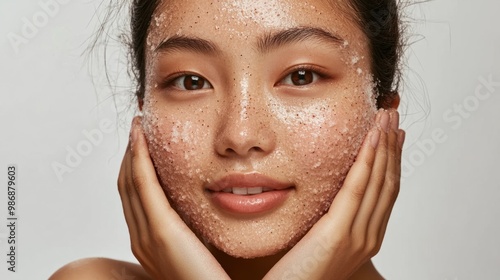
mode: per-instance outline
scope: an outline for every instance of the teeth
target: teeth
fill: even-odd
[[[266,191],[270,191],[274,189],[263,187],[243,188],[238,187],[234,187],[232,188],[226,188],[222,190],[222,192],[229,193],[231,193],[239,195],[248,195],[259,194]]]
[[[248,188],[248,194],[257,194],[262,193],[263,189],[262,187],[255,187],[253,188]]]
[[[247,188],[245,188],[233,187],[232,190],[233,194],[241,195],[245,195],[249,194],[247,192]]]

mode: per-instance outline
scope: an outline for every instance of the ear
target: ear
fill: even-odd
[[[138,98],[138,102],[139,110],[142,111],[143,106],[144,102],[143,98]]]
[[[379,101],[380,108],[389,109],[397,109],[399,106],[400,102],[400,98],[399,93],[395,92],[391,92],[389,96],[386,97]]]
[[[400,102],[400,98],[399,93],[396,92],[392,98],[392,99],[389,105],[391,107],[389,108],[397,109],[399,106]]]

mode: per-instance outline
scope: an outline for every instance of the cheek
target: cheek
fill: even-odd
[[[207,147],[206,136],[206,131],[202,130],[202,126],[196,118],[187,118],[181,114],[163,114],[151,107],[144,107],[143,125],[149,148],[150,154],[162,186],[172,200],[177,202],[176,204],[189,200],[197,200],[197,194],[193,191],[192,187],[200,185],[199,182],[205,182],[206,180],[202,163],[206,162],[207,153],[211,150]],[[192,186],[191,188],[179,186]]]
[[[351,96],[343,101],[326,101],[322,103],[294,110],[289,110],[288,116],[280,119],[287,128],[287,134],[285,138],[284,145],[294,162],[294,175],[299,185],[303,185],[302,190],[306,190],[309,195],[326,196],[332,199],[340,187],[354,161],[364,137],[372,126],[376,110],[371,101],[363,93],[358,96]]]

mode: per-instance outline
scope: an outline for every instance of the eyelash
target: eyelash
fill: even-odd
[[[160,84],[161,88],[175,88],[182,91],[193,91],[195,90],[183,89],[179,89],[175,84],[178,79],[183,77],[194,76],[204,80],[204,82],[208,84],[209,88],[213,88],[211,84],[207,79],[200,75],[195,73],[183,71],[180,71],[174,74],[174,75],[167,78],[162,82]],[[206,88],[200,88],[202,89],[197,89],[199,90],[204,89]]]
[[[294,67],[287,71],[287,74],[283,76],[275,86],[284,85],[298,87],[307,86],[314,83],[319,79],[323,79],[328,76],[318,67],[311,65],[300,65]],[[164,81],[160,84],[161,88],[177,88],[174,83],[180,78],[190,76],[195,76],[200,78],[204,80],[208,84],[211,89],[212,87],[211,83],[207,79],[202,76],[192,72],[180,71],[173,76],[169,77]],[[286,83],[283,81],[288,78],[293,74],[300,71],[304,71],[311,72],[314,80],[310,83],[302,85],[298,85]],[[194,90],[183,89],[179,90],[186,91],[192,91]]]
[[[300,65],[294,67],[287,71],[287,74],[282,77],[276,85],[284,85],[298,87],[307,86],[314,83],[319,79],[324,79],[328,77],[328,75],[320,68],[316,66],[310,65]],[[312,74],[316,76],[316,80],[311,82],[311,83],[303,85],[293,85],[283,83],[283,81],[289,77],[291,75],[299,71],[303,71],[312,72]]]

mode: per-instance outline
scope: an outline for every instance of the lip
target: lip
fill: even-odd
[[[277,208],[287,200],[289,193],[295,188],[291,184],[274,179],[256,172],[252,173],[236,173],[225,176],[220,179],[215,181],[207,186],[208,195],[213,204],[223,210],[232,214],[258,214],[268,212]],[[259,194],[245,195],[241,195],[224,192],[222,190],[233,187],[244,188],[251,188],[262,187],[267,190]]]

